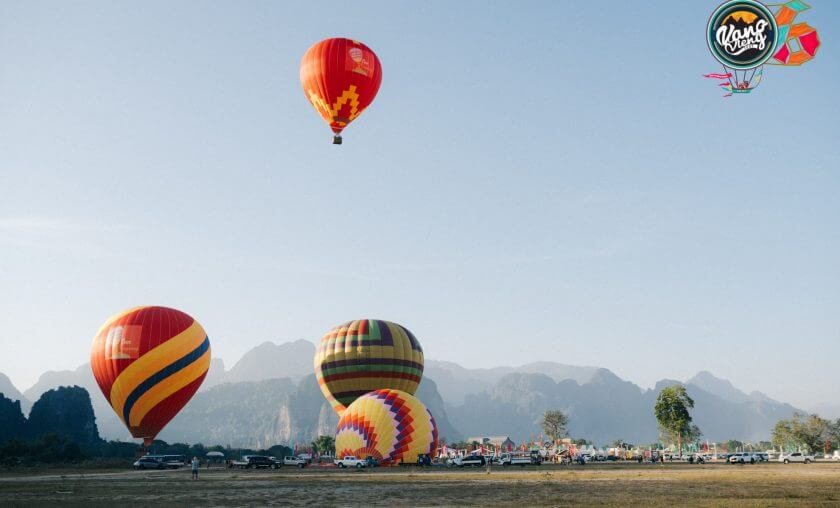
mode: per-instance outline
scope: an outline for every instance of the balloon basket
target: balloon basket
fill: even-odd
[[[342,137],[339,135],[335,135],[333,139],[333,144],[336,145],[341,145],[342,143]]]

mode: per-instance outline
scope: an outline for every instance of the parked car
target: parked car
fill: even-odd
[[[278,461],[268,456],[253,455],[242,456],[242,460],[234,461],[229,464],[229,467],[245,469],[254,469],[265,468],[276,469],[280,468],[282,464]]]
[[[815,460],[813,455],[809,455],[798,452],[793,453],[780,455],[779,461],[786,464],[793,463],[802,463],[809,464]]]
[[[170,468],[176,469],[184,466],[187,464],[187,460],[186,456],[182,455],[163,455],[161,459],[166,465]]]
[[[755,457],[752,453],[745,452],[740,453],[735,453],[731,455],[727,461],[731,464],[737,463],[742,464],[748,463],[753,464],[757,461]]]
[[[505,467],[514,465],[523,467],[534,464],[533,458],[529,455],[514,454],[506,453],[501,455],[500,464]]]
[[[164,469],[168,468],[165,462],[157,458],[153,457],[144,456],[135,461],[133,465],[134,469],[138,470],[145,469]]]
[[[357,457],[348,455],[340,458],[336,458],[334,462],[337,466],[341,468],[354,467],[358,469],[364,468],[367,464],[365,459],[361,459]]]
[[[769,462],[769,454],[765,453],[761,452],[763,453],[755,453],[754,456],[755,456],[757,461],[760,462]]]
[[[477,467],[486,466],[486,460],[482,455],[472,454],[465,456],[460,456],[453,459],[452,464],[458,467],[466,467],[470,466]]]
[[[285,466],[295,466],[300,468],[304,468],[309,463],[306,460],[295,456],[284,456],[282,463]]]

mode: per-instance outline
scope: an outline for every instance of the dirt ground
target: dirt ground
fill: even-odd
[[[221,469],[202,470],[198,481],[192,481],[188,469],[154,472],[117,471],[111,472],[59,471],[0,472],[0,506],[37,505],[172,505],[235,506],[252,505],[365,506],[369,505],[418,506],[486,505],[551,506],[573,504],[625,505],[629,504],[715,506],[737,504],[741,506],[840,506],[840,463],[786,464],[770,463],[755,465],[733,466],[721,464],[694,466],[686,464],[612,464],[577,466],[544,466],[510,470],[496,467],[489,473],[484,469],[381,468],[368,471],[284,468],[278,471],[232,471]]]

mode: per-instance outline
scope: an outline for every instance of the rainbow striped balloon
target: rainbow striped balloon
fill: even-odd
[[[415,396],[399,390],[384,389],[370,392],[360,397],[347,408],[340,418],[336,433],[336,456],[354,455],[361,458],[372,456],[383,464],[412,463],[416,462],[419,454],[434,455],[438,445],[438,429],[432,414]]]
[[[333,408],[339,414],[358,397],[373,390],[390,388],[407,392],[411,394],[415,393],[422,377],[424,362],[423,351],[418,341],[410,331],[401,325],[381,320],[364,319],[345,323],[334,328],[325,334],[321,340],[314,359],[314,367],[317,379],[322,391]]]
[[[188,315],[175,309],[155,306],[145,306],[131,309],[113,316],[104,323],[94,338],[91,355],[91,366],[95,378],[107,400],[134,437],[143,439],[148,446],[162,429],[188,402],[200,386],[209,368],[211,356],[209,339],[201,325]]]

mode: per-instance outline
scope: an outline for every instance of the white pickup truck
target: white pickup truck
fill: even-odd
[[[523,466],[533,465],[534,463],[531,457],[527,455],[515,455],[506,453],[501,455],[499,462],[502,466],[512,466],[514,465]]]
[[[796,452],[797,453],[784,454],[780,455],[779,461],[786,464],[793,463],[803,463],[808,464],[814,461],[814,456]]]
[[[353,456],[345,456],[343,457],[334,459],[334,463],[341,468],[354,467],[358,469],[364,468],[366,465],[366,461],[357,457]]]
[[[292,456],[285,456],[282,462],[284,466],[296,466],[302,468],[306,467],[308,461],[300,457]]]

